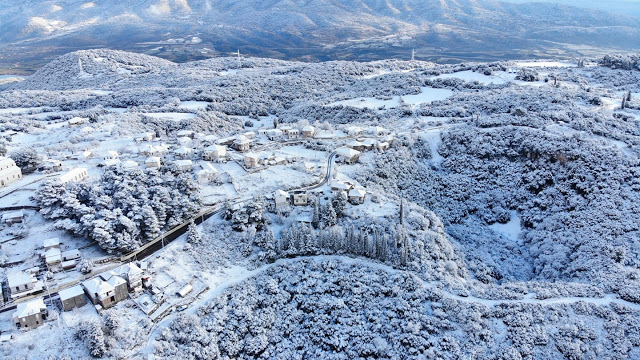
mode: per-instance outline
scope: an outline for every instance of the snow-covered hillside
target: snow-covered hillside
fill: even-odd
[[[572,61],[521,61],[446,65],[417,61],[303,63],[257,58],[221,58],[178,64],[151,56],[108,50],[87,50],[64,55],[23,80],[0,85],[0,150],[21,166],[23,177],[0,189],[0,209],[23,212],[20,222],[0,224],[2,279],[18,271],[40,269],[35,276],[51,295],[46,304],[50,315],[43,325],[27,332],[17,331],[11,316],[24,297],[9,299],[0,315],[0,331],[14,337],[0,342],[1,356],[35,358],[58,355],[75,358],[101,354],[110,358],[283,358],[637,358],[640,354],[640,219],[640,157],[640,76],[639,57],[618,55]],[[98,315],[91,306],[62,313],[58,291],[132,262],[145,270],[145,286]],[[67,269],[49,263],[44,243],[58,237],[62,251],[79,250],[82,261]],[[87,169],[82,179],[70,178],[71,169]]]

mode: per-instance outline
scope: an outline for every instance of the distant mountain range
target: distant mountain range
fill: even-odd
[[[0,69],[31,70],[38,68],[55,56],[74,50],[106,47],[140,52],[158,56],[174,61],[181,61],[211,57],[236,51],[257,56],[301,60],[409,58],[414,47],[418,59],[442,61],[510,59],[555,56],[566,57],[593,55],[599,51],[640,49],[640,19],[598,11],[555,4],[529,3],[519,4],[485,0],[150,0],[135,1],[109,0],[94,0],[20,1],[0,0]]]

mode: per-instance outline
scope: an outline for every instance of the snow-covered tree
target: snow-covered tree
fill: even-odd
[[[202,239],[199,231],[197,227],[193,221],[189,224],[187,238],[187,242],[193,245],[197,245],[202,243]]]
[[[32,147],[26,147],[11,152],[9,156],[16,164],[21,169],[22,173],[27,174],[31,173],[38,169],[42,165],[43,161],[42,158],[36,149]]]

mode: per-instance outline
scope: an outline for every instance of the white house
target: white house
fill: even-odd
[[[87,302],[86,297],[82,288],[79,284],[74,286],[66,289],[61,290],[58,292],[62,306],[64,311],[69,311],[75,308],[83,307]]]
[[[309,162],[305,161],[304,163],[305,171],[309,173],[315,173],[317,169],[317,164],[313,162]]]
[[[113,286],[108,283],[97,277],[83,282],[82,285],[90,299],[94,305],[100,305],[104,308],[110,307],[115,301],[115,290]]]
[[[282,130],[278,129],[270,129],[266,131],[266,135],[268,139],[272,141],[279,140],[283,137],[283,133]]]
[[[73,126],[75,126],[80,125],[85,123],[89,120],[88,118],[74,117],[68,120],[68,125]]]
[[[306,191],[300,191],[298,192],[294,192],[293,197],[293,201],[294,205],[298,206],[303,205],[307,205],[308,203],[308,195]]]
[[[127,281],[128,289],[135,292],[142,290],[143,284],[142,282],[144,273],[136,264],[132,263],[128,263],[115,269],[114,271]]]
[[[175,150],[174,153],[177,158],[184,159],[188,159],[192,157],[194,153],[194,151],[192,148],[183,146]]]
[[[137,169],[139,168],[139,164],[136,162],[131,160],[122,161],[120,165],[122,169],[128,170]]]
[[[337,156],[347,163],[351,164],[356,163],[359,159],[361,153],[359,151],[346,147],[341,147],[337,149],[336,148],[336,152]]]
[[[0,187],[3,187],[21,179],[22,178],[22,174],[21,170],[15,163],[11,158],[3,157],[5,156],[0,156]]]
[[[364,144],[359,141],[355,140],[350,140],[346,145],[348,148],[359,151],[363,151],[365,148]]]
[[[76,260],[80,259],[81,255],[80,251],[77,249],[71,249],[73,250],[68,250],[66,251],[61,253],[62,259],[63,261],[67,261]]]
[[[174,161],[175,165],[182,171],[191,171],[193,168],[193,162],[190,160],[178,160]]]
[[[249,153],[244,156],[244,161],[245,167],[257,167],[259,163],[260,158],[259,154]]]
[[[283,134],[288,136],[289,132],[294,128],[290,125],[283,125],[279,128],[283,133]]]
[[[25,303],[21,303],[17,305],[16,311],[13,315],[13,320],[18,329],[34,329],[42,325],[46,319],[47,315],[47,309],[42,298],[36,299]]]
[[[78,182],[83,181],[89,177],[87,168],[75,168],[62,175],[58,176],[61,183]]]
[[[363,139],[361,143],[363,147],[364,150],[371,150],[375,147],[377,142],[375,140],[371,139]]]
[[[294,129],[289,130],[287,134],[288,138],[291,139],[297,139],[299,137],[299,133],[300,133],[298,129],[292,128]]]
[[[145,161],[145,168],[148,169],[160,169],[161,165],[161,158],[156,156],[149,156]]]
[[[289,204],[289,194],[286,192],[282,190],[277,190],[274,194],[274,198],[275,208],[277,209],[288,206]]]
[[[19,210],[18,211],[14,211],[8,212],[2,214],[2,222],[9,225],[18,223],[22,223],[24,220],[24,215],[23,211]]]
[[[226,147],[222,145],[212,145],[204,149],[204,155],[203,153],[204,158],[208,160],[215,161],[221,160],[226,158]]]
[[[103,161],[103,165],[106,167],[115,167],[121,164],[121,161],[118,159],[110,159]]]
[[[251,140],[250,140],[246,137],[241,135],[233,141],[232,147],[236,150],[241,151],[245,151],[249,150],[251,144]]]
[[[49,268],[54,267],[62,262],[62,257],[60,248],[51,248],[47,250],[46,250],[44,254],[46,264]]]
[[[9,288],[11,295],[11,299],[15,299],[24,296],[28,295],[35,292],[41,291],[43,287],[42,282],[37,280],[35,276],[31,272],[19,271],[7,275],[7,280]]]
[[[367,129],[367,133],[371,134],[369,135],[373,135],[377,136],[385,134],[386,131],[387,130],[382,127],[378,126],[372,126]]]
[[[181,130],[176,133],[177,138],[178,137],[183,137],[194,138],[195,133],[193,132],[195,131],[187,130]]]
[[[178,137],[177,140],[178,144],[179,144],[182,146],[191,146],[193,142],[193,140],[189,137]]]
[[[119,159],[119,155],[117,151],[113,150],[105,150],[107,151],[97,152],[99,153],[94,153],[94,157],[98,157],[103,160],[115,160]]]
[[[157,144],[155,147],[157,151],[157,156],[159,156],[161,157],[166,155],[169,150],[170,149],[168,145],[164,143],[160,143],[162,144]]]
[[[50,250],[48,249],[56,248],[60,249],[60,241],[58,237],[53,237],[55,238],[49,238],[43,241],[43,246],[45,251]]]
[[[252,131],[248,131],[250,132],[246,132],[241,135],[244,136],[249,139],[255,139],[256,137],[256,133]]]
[[[219,175],[218,171],[212,165],[208,163],[203,163],[205,164],[201,164],[201,169],[196,172],[196,178],[199,184],[207,184],[213,182]]]
[[[153,133],[149,132],[144,132],[146,133],[139,134],[139,135],[135,137],[135,141],[139,142],[146,141],[152,141],[154,138],[155,137]]]
[[[62,170],[62,162],[59,160],[51,159],[47,159],[46,161],[45,159],[43,166],[44,170],[49,172],[60,171]]]
[[[354,188],[349,191],[348,195],[349,201],[355,204],[360,204],[364,203],[366,192],[364,189],[360,188]]]
[[[306,138],[312,138],[315,134],[315,127],[309,125],[302,128],[302,136]]]
[[[376,144],[376,149],[378,149],[380,151],[385,151],[389,149],[390,145],[389,143],[385,141],[386,142],[380,142]]]
[[[335,192],[338,192],[343,191],[347,193],[354,187],[350,182],[336,181],[331,186],[331,190]]]
[[[145,144],[139,149],[140,154],[147,156],[155,156],[159,154],[160,153],[158,148],[156,146],[149,144]]]

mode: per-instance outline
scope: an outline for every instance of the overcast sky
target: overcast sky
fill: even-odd
[[[640,0],[502,0],[502,1],[518,3],[531,2],[540,2],[557,3],[581,7],[591,8],[629,15],[640,16]]]

